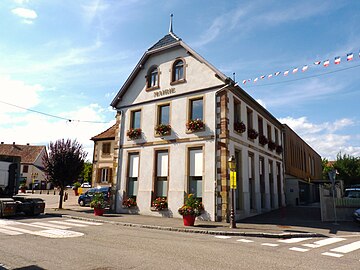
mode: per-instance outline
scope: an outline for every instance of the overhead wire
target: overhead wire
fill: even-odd
[[[59,119],[64,120],[65,120],[68,122],[78,122],[95,123],[107,123],[109,122],[98,121],[84,120],[72,119],[59,116],[43,112],[27,108],[17,105],[13,104],[0,100],[0,103],[7,104],[5,105],[11,106],[22,109],[28,111],[36,113],[50,117]]]

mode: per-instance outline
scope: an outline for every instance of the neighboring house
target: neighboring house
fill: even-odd
[[[92,187],[99,186],[110,186],[116,183],[116,177],[114,180],[114,171],[116,171],[117,164],[114,165],[117,160],[117,156],[115,159],[115,148],[118,148],[115,144],[115,139],[116,129],[118,125],[117,123],[111,127],[103,132],[91,138],[94,142],[93,164],[92,183]]]
[[[36,146],[28,144],[24,145],[15,144],[15,142],[12,144],[4,144],[4,142],[1,142],[0,147],[0,154],[2,155],[17,156],[21,157],[20,182],[25,182],[28,189],[32,189],[33,185],[35,189],[46,189],[48,188],[46,179],[44,171],[43,157],[47,155],[46,146]]]
[[[236,177],[237,185],[235,201],[235,215],[237,220],[277,208],[285,204],[282,153],[282,124],[232,80],[226,76],[198,54],[171,31],[146,51],[114,99],[111,104],[118,111],[119,136],[114,139],[119,148],[116,202],[116,212],[132,212],[122,206],[123,200],[130,197],[136,199],[138,214],[180,217],[177,211],[182,205],[186,194],[191,193],[203,201],[205,213],[200,217],[207,220],[225,221],[229,220],[230,210],[230,192],[228,158],[233,155],[236,159]],[[158,197],[167,198],[169,208],[161,213],[152,211],[151,206],[153,200]]]
[[[321,156],[314,150],[302,139],[288,126],[284,123],[283,127],[284,135],[284,157],[286,188],[286,201],[287,205],[295,205],[313,203],[311,202],[319,201],[319,194],[318,183],[322,182],[322,163]]]

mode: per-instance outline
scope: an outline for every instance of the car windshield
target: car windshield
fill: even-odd
[[[346,190],[345,193],[344,197],[351,198],[360,198],[360,190]]]

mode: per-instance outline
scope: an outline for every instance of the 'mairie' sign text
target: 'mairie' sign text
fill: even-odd
[[[154,98],[163,96],[168,95],[175,93],[176,93],[175,88],[169,88],[167,89],[166,89],[154,92]]]

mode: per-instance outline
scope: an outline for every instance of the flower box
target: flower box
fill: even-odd
[[[268,140],[266,136],[262,135],[260,135],[259,138],[259,143],[264,146],[268,143]]]
[[[193,119],[189,121],[186,125],[187,130],[192,132],[202,130],[204,129],[204,124],[202,120],[200,119]]]
[[[131,197],[129,198],[128,198],[124,200],[123,199],[122,206],[125,208],[130,208],[135,207],[137,206],[136,199]]]
[[[156,134],[162,136],[170,135],[171,131],[171,127],[170,125],[160,124],[156,126],[155,129]]]
[[[255,129],[251,128],[249,129],[248,130],[248,137],[253,140],[257,138],[259,134],[258,133]]]
[[[246,127],[244,123],[242,121],[240,122],[235,122],[234,125],[234,130],[239,133],[244,133],[246,131]]]
[[[152,205],[151,210],[154,211],[159,211],[167,209],[168,207],[167,199],[163,197],[159,197],[155,199],[152,203]]]
[[[276,146],[275,142],[270,140],[268,143],[268,146],[269,150],[273,151],[274,150],[276,149]]]
[[[136,139],[140,138],[142,130],[140,129],[142,128],[138,128],[136,129],[131,129],[127,131],[127,136],[131,139],[133,140]]]

